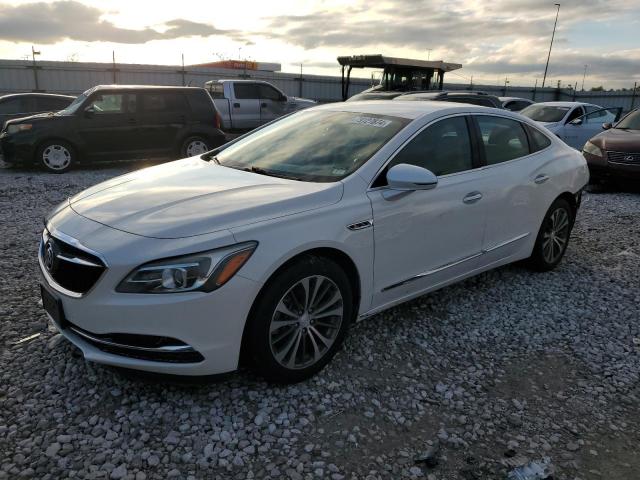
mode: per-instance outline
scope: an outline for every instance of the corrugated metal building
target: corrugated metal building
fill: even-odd
[[[207,80],[244,77],[244,70],[200,66],[170,66],[133,64],[119,64],[76,62],[38,61],[35,67],[31,61],[19,60],[0,60],[0,94],[39,90],[58,93],[78,94],[91,87],[102,84],[130,84],[203,86]],[[304,97],[326,102],[341,100],[341,80],[339,76],[304,75],[269,71],[247,70],[245,78],[254,78],[271,82],[288,95]],[[534,99],[538,101],[583,101],[607,107],[622,107],[625,111],[638,106],[639,102],[634,93],[629,91],[599,92],[575,92],[569,89],[518,87],[509,86],[505,95]],[[352,78],[349,94],[353,95],[371,86],[371,80]],[[505,87],[492,85],[474,85],[474,89],[500,96],[505,94]],[[468,90],[471,85],[445,83],[444,89]],[[336,61],[336,72],[339,67]]]

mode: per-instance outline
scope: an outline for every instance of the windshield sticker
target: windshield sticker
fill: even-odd
[[[346,168],[334,168],[332,171],[332,175],[343,175],[347,172]]]
[[[372,117],[362,116],[356,116],[351,119],[351,123],[353,123],[370,126],[378,128],[383,128],[389,125],[392,122],[389,120]]]

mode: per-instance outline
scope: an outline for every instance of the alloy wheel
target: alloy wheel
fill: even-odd
[[[56,144],[53,144],[46,147],[42,152],[42,160],[45,165],[52,170],[64,170],[71,164],[71,152],[64,146]]]
[[[551,213],[546,222],[546,227],[543,233],[542,244],[542,249],[544,260],[551,265],[560,259],[568,242],[570,231],[570,219],[569,214],[565,208],[558,208]]]
[[[335,283],[327,277],[320,275],[314,275],[302,279],[292,286],[278,302],[269,327],[269,336],[271,352],[278,363],[288,369],[302,369],[315,364],[327,353],[336,340],[343,321],[344,309],[342,293]]]

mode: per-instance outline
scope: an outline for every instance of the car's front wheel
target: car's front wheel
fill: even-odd
[[[561,260],[567,248],[574,220],[574,211],[570,204],[563,198],[556,199],[547,212],[540,228],[533,251],[528,263],[534,269],[540,271],[547,271],[556,267]]]
[[[48,171],[54,173],[63,173],[70,169],[75,161],[75,152],[72,146],[66,142],[59,140],[52,140],[44,143],[40,146],[36,154],[38,162]]]
[[[269,282],[253,307],[246,337],[248,352],[253,358],[255,369],[268,380],[280,383],[293,383],[301,381],[320,371],[332,358],[345,338],[354,309],[352,288],[343,269],[333,261],[324,257],[308,256],[290,265],[280,272]]]

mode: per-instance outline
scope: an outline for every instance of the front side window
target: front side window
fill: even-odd
[[[566,123],[568,123],[580,117],[584,114],[582,107],[576,107],[569,115],[566,121]]]
[[[562,120],[570,109],[570,107],[552,106],[550,105],[534,104],[527,107],[520,112],[523,115],[535,121],[544,122],[558,122]]]
[[[340,180],[356,170],[405,126],[409,123],[408,119],[390,116],[348,112],[323,110],[325,111],[303,111],[289,116],[253,133],[224,149],[215,158],[221,165],[262,174],[315,182],[332,182]]]
[[[238,99],[259,99],[259,92],[258,85],[249,83],[234,83],[234,89],[235,97]]]
[[[592,124],[611,123],[615,122],[619,114],[619,109],[600,109],[587,114],[582,117],[582,123],[587,124]]]
[[[491,116],[476,116],[484,147],[487,166],[500,163],[524,156],[530,154],[527,136],[523,126],[520,122],[514,120],[501,117]]]
[[[281,97],[281,93],[274,88],[268,85],[259,85],[260,98],[263,99],[279,101]]]
[[[465,171],[473,168],[471,143],[466,121],[464,117],[452,117],[438,122],[425,129],[407,144],[391,161],[386,169],[398,164],[409,164],[425,168],[439,176]]]
[[[97,114],[111,114],[124,113],[124,94],[97,94],[92,99],[88,107],[92,109]]]

